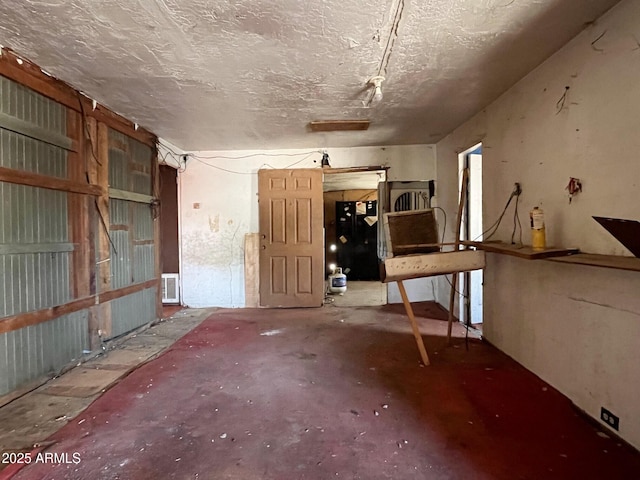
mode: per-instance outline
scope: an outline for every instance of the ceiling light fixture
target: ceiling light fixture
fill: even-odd
[[[382,76],[375,76],[368,80],[368,85],[373,88],[366,106],[369,107],[379,104],[383,97],[382,87],[381,89],[382,83],[386,78]]]
[[[399,27],[403,15],[405,4],[405,0],[392,0],[392,4],[395,3],[394,13],[384,51],[377,71],[377,75],[369,79],[366,86],[369,88],[373,87],[366,101],[363,101],[363,106],[368,108],[377,104],[382,100],[383,95],[381,86],[387,74],[393,48],[399,34]]]

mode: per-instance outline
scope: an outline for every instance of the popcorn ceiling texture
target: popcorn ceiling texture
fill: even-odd
[[[360,0],[273,1],[145,0],[47,2],[47,1],[0,2],[0,42],[112,109],[186,150],[255,149],[434,143],[493,100],[617,2],[613,0],[390,0],[377,2]],[[367,132],[311,134],[305,129],[309,121],[320,119],[355,119],[369,118],[373,124]],[[367,109],[367,80],[377,74],[383,62],[383,101]]]

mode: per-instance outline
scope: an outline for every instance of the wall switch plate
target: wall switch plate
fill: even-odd
[[[601,406],[601,414],[600,416],[602,421],[606,423],[609,426],[617,431],[619,430],[619,418],[608,410]]]

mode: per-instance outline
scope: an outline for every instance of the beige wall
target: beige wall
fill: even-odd
[[[261,168],[319,168],[322,152],[316,149],[299,150],[193,152],[195,157],[189,159],[185,170],[179,174],[180,244],[183,303],[192,307],[218,306],[223,307],[241,307],[245,306],[244,277],[244,234],[258,231],[257,171]],[[426,180],[435,178],[435,149],[433,145],[410,145],[404,146],[337,148],[328,149],[332,168],[383,165],[389,167],[388,176],[390,180]],[[412,283],[410,292],[415,300],[432,299],[432,288],[425,288],[418,279]],[[394,286],[389,288],[391,299],[397,290]]]
[[[623,1],[484,110],[437,144],[438,203],[449,212],[455,212],[457,196],[458,153],[483,141],[483,223],[488,226],[497,219],[516,181],[523,187],[520,207],[525,243],[530,242],[527,211],[539,204],[545,211],[548,245],[573,246],[590,253],[630,255],[590,217],[596,215],[640,219],[640,139],[638,121],[640,114],[640,51],[636,40],[640,23],[640,1]],[[528,261],[490,253],[487,264],[484,291],[484,334],[488,340],[568,396],[577,406],[599,420],[601,405],[620,417],[620,436],[640,448],[640,273],[610,269],[559,264],[548,261]],[[569,203],[565,187],[571,175],[583,180],[584,192]],[[512,206],[495,238],[508,242],[511,234]],[[437,299],[445,305],[449,287],[441,281]],[[558,111],[558,101],[569,85],[563,108]],[[590,43],[604,32],[595,49]]]

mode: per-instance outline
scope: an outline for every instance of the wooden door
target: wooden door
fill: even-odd
[[[266,307],[314,307],[321,306],[324,298],[323,236],[323,206],[322,173],[321,169],[301,169],[281,170],[263,169],[259,173],[260,271],[260,305]]]
[[[178,230],[178,202],[177,173],[177,169],[164,165],[159,165],[160,181],[160,222],[162,273],[179,273],[179,253]]]

